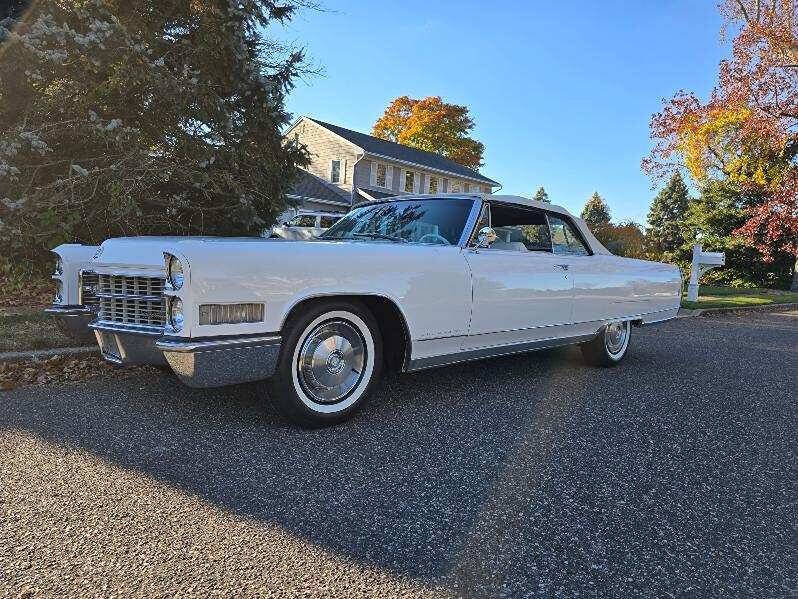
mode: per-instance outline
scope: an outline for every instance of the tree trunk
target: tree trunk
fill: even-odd
[[[794,266],[793,273],[792,281],[790,290],[798,292],[798,255],[797,253]]]

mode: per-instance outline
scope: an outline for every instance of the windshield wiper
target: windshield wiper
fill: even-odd
[[[401,237],[388,235],[379,233],[352,233],[352,237],[363,237],[375,239],[380,239],[392,241],[396,241],[404,243],[408,243],[407,239]]]

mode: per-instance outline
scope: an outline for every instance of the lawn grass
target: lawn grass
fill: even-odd
[[[683,292],[681,307],[689,309],[724,308],[741,308],[755,306],[790,303],[798,303],[798,293],[785,291],[766,289],[752,289],[706,286],[701,285],[699,289],[699,298],[697,302],[686,301],[687,293]]]

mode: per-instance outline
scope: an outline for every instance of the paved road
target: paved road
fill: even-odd
[[[634,332],[630,356],[618,369],[588,369],[572,348],[394,377],[352,423],[311,433],[292,428],[261,401],[257,385],[199,392],[183,388],[172,378],[97,381],[78,386],[19,390],[0,395],[0,596],[209,594],[291,596],[680,596],[795,596],[798,588],[798,409],[798,313],[685,319]]]

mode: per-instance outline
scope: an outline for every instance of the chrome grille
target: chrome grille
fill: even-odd
[[[99,309],[99,299],[96,293],[99,291],[98,284],[98,277],[97,273],[89,271],[81,271],[80,275],[79,284],[80,288],[79,303],[95,312]]]
[[[100,274],[98,278],[99,320],[130,325],[163,327],[166,321],[165,304],[163,293],[165,279],[160,277],[133,276]]]

